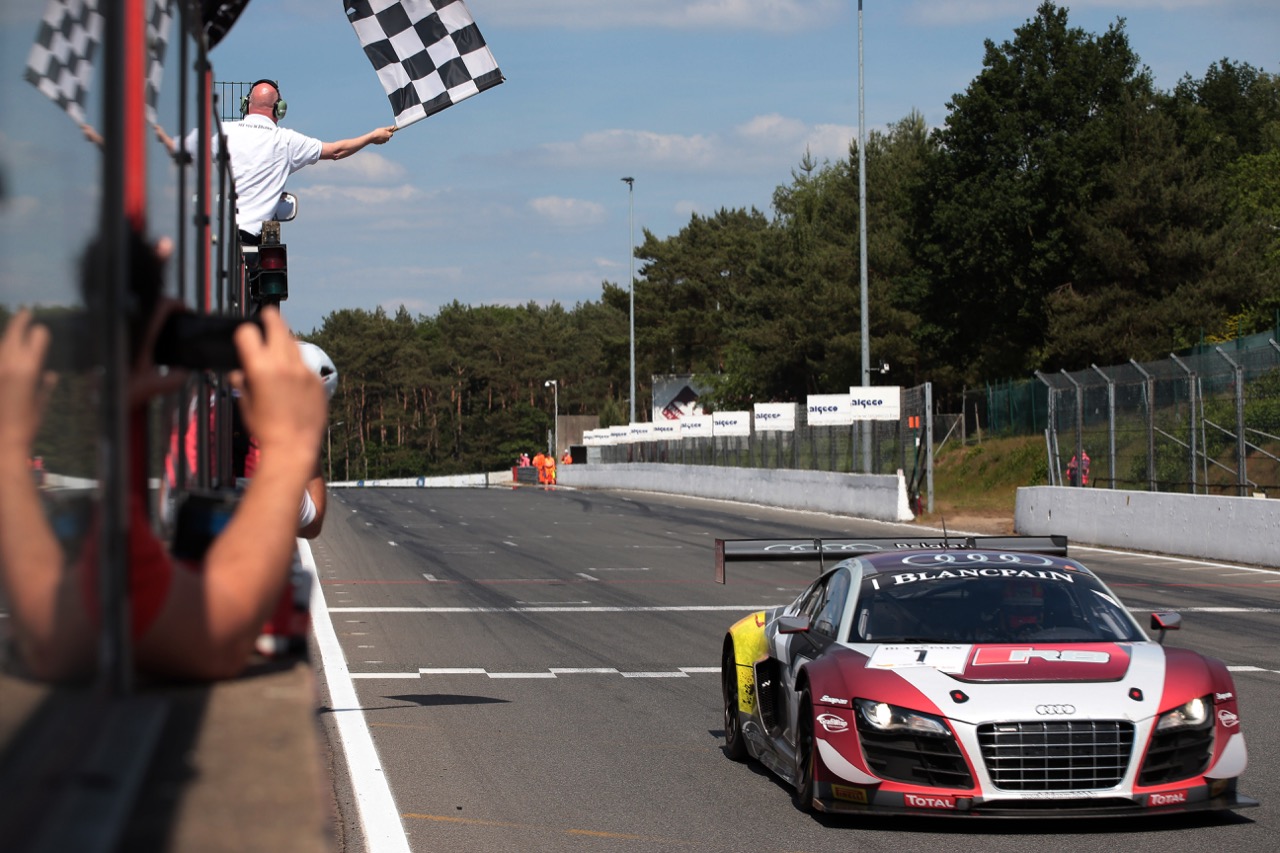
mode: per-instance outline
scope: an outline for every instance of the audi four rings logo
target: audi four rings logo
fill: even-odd
[[[1076,713],[1075,706],[1068,704],[1042,704],[1035,707],[1035,712],[1040,715],[1070,715]]]

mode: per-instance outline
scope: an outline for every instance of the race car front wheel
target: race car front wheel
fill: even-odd
[[[729,641],[725,646],[722,662],[722,691],[724,707],[724,721],[725,755],[735,761],[744,761],[749,757],[743,734],[739,705],[739,685],[737,667],[733,645]]]
[[[796,806],[805,811],[814,811],[816,763],[816,752],[814,742],[814,716],[810,691],[806,687],[801,693],[797,726],[795,765],[795,788],[794,801]]]

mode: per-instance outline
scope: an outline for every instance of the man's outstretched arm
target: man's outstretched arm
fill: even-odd
[[[386,127],[379,127],[359,137],[323,143],[321,155],[321,159],[330,160],[342,159],[352,155],[371,144],[380,145],[389,141],[396,130],[395,125]]]

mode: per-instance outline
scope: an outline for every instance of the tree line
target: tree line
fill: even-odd
[[[953,411],[964,388],[1049,371],[1159,358],[1197,343],[1273,328],[1280,308],[1280,77],[1224,57],[1197,78],[1188,73],[1169,91],[1159,90],[1129,43],[1123,18],[1098,35],[1070,25],[1067,10],[1047,1],[1003,43],[986,40],[982,71],[951,99],[944,124],[930,130],[917,110],[867,136],[866,151],[868,293],[871,363],[892,366],[881,382],[907,386],[931,380],[941,411]],[[559,413],[600,415],[602,426],[627,421],[629,384],[629,296],[626,284],[604,281],[599,299],[574,305],[474,306],[453,302],[431,316],[358,310],[334,311],[306,338],[326,349],[340,369],[341,384],[332,404],[329,439],[333,477],[341,479],[467,472],[509,466],[519,453],[545,446],[552,419],[551,377],[558,381]],[[648,419],[651,374],[693,373],[714,388],[702,403],[712,409],[748,408],[754,401],[802,401],[806,395],[861,384],[858,150],[854,139],[846,159],[819,163],[807,154],[773,195],[771,213],[734,208],[696,215],[673,237],[643,232],[635,289],[637,414]]]
[[[1158,358],[1199,342],[1272,328],[1280,306],[1280,78],[1224,57],[1197,79],[1188,74],[1170,91],[1159,90],[1129,43],[1123,19],[1096,35],[1070,25],[1067,10],[1047,1],[1004,43],[986,42],[982,72],[949,102],[946,122],[931,131],[916,110],[866,138],[868,295],[872,363],[892,366],[884,381],[905,386],[931,380],[943,410],[968,386],[1046,371]],[[310,338],[330,352],[344,377],[332,411],[335,477],[477,470],[508,464],[519,452],[545,445],[553,409],[546,378],[558,379],[560,414],[599,414],[603,425],[626,421],[629,383],[629,297],[626,285],[604,281],[600,299],[572,306],[446,306],[433,317],[346,310],[332,313]],[[854,140],[847,158],[819,164],[807,155],[774,193],[772,216],[753,209],[722,209],[709,216],[696,215],[673,237],[643,232],[635,294],[637,411],[647,413],[652,374],[693,373],[714,385],[706,406],[737,409],[758,401],[802,401],[806,395],[861,383],[858,151]]]

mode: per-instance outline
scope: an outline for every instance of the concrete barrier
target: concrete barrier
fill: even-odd
[[[910,521],[914,517],[909,508],[905,479],[901,471],[894,475],[869,475],[796,470],[739,468],[650,463],[567,465],[558,468],[558,485],[583,488],[612,488],[656,492],[726,500],[783,508],[825,512],[888,521]]]
[[[513,481],[512,469],[495,472],[447,476],[390,478],[333,482],[325,484],[330,488],[388,487],[393,488],[478,488],[511,485]]]
[[[1268,566],[1280,567],[1280,501],[1247,497],[1223,497],[1086,488],[1042,486],[1018,488],[1015,509],[1015,527],[1018,533],[1032,535],[1061,534],[1081,543]]]

